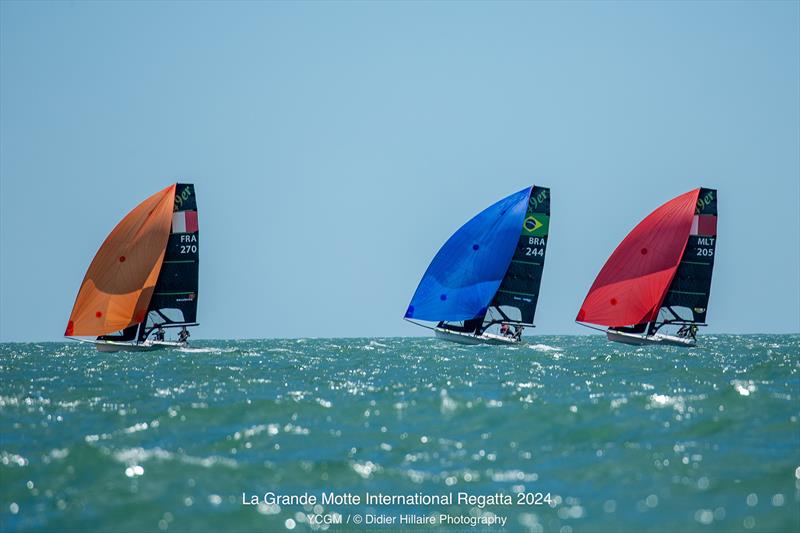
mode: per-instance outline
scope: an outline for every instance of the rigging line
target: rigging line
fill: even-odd
[[[670,292],[684,294],[695,295],[702,296],[706,296],[706,293],[689,291],[684,291],[673,289],[672,289],[667,292]]]
[[[427,329],[435,330],[436,328],[415,321],[408,318],[404,317],[404,320],[421,327],[423,327]]]
[[[199,323],[175,322],[169,322],[165,323],[158,324],[163,328],[169,328],[190,327],[199,326]],[[159,327],[154,325],[147,329],[151,332]]]
[[[183,291],[181,292],[154,292],[153,295],[187,295],[194,294],[197,292],[195,291]]]
[[[532,297],[537,295],[533,293],[529,293],[514,291],[506,290],[502,289],[498,289],[497,293],[498,292],[506,293],[511,294],[523,296],[527,296]]]
[[[575,320],[576,324],[592,329],[606,333],[608,329],[604,329],[600,328],[584,323]]]

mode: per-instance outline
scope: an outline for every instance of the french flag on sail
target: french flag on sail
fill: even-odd
[[[691,228],[690,235],[699,236],[716,236],[717,230],[717,216],[713,215],[694,215]]]
[[[194,233],[198,231],[198,224],[197,211],[178,211],[173,214],[172,223],[172,233]]]

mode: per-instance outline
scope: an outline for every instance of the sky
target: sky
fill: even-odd
[[[201,248],[198,338],[406,336],[430,333],[401,319],[420,278],[439,247],[463,222],[499,199],[533,183],[551,188],[553,212],[535,334],[585,334],[573,321],[586,292],[613,248],[644,216],[670,198],[699,186],[719,189],[719,234],[707,332],[800,332],[800,2],[530,2],[380,2],[0,2],[0,7],[0,341],[60,340],[86,268],[113,225],[144,198],[176,181],[195,183],[198,198]]]

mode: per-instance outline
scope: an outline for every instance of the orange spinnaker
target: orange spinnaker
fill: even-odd
[[[86,274],[77,297],[65,332],[65,336],[96,336],[114,332],[144,321],[150,301],[162,264],[170,231],[176,185],[173,184],[145,200],[124,217],[108,236],[96,254]]]

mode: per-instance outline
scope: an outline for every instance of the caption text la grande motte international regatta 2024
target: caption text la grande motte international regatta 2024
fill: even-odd
[[[294,505],[311,506],[319,504],[326,506],[334,505],[339,506],[359,505],[384,506],[399,506],[464,505],[482,508],[489,506],[508,506],[555,505],[555,500],[549,493],[535,492],[521,492],[513,495],[500,493],[475,495],[464,492],[432,494],[417,493],[405,494],[365,493],[364,495],[351,493],[322,492],[321,497],[307,492],[300,494],[281,494],[273,492],[267,492],[262,495],[242,493],[242,505],[257,505],[262,504],[288,506]]]

